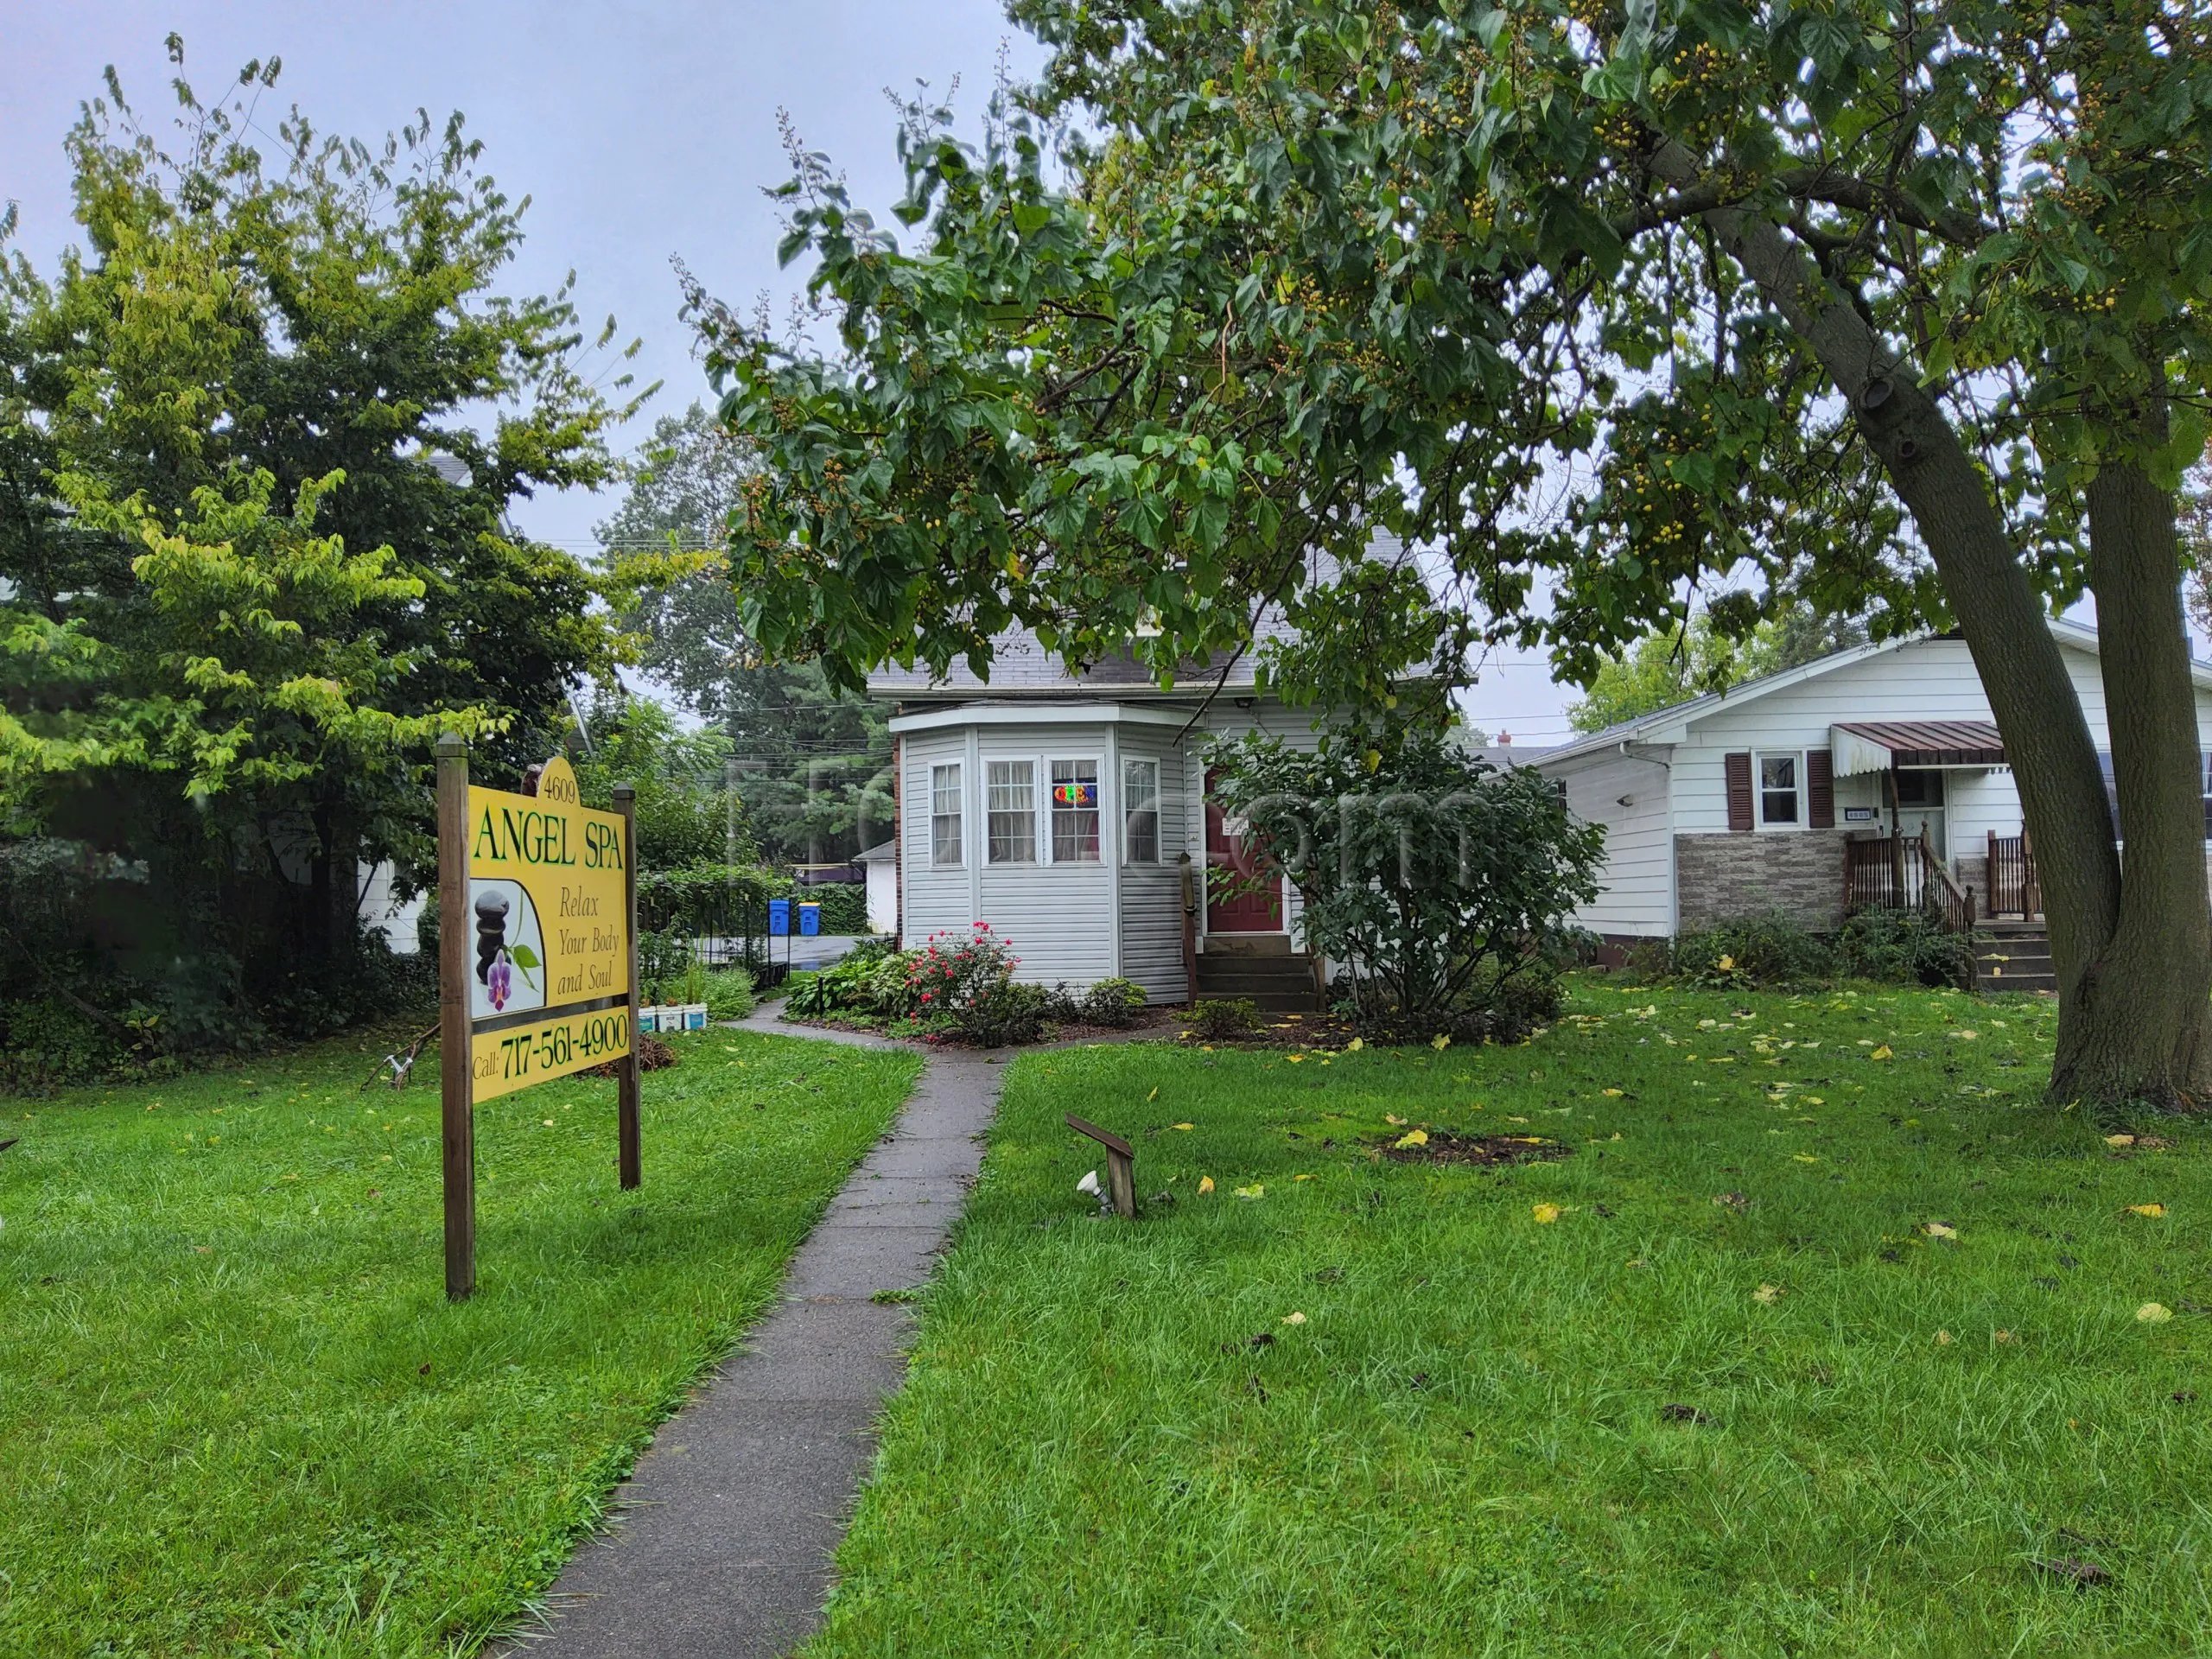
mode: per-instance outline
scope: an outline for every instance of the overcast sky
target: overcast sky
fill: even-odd
[[[721,298],[747,306],[764,289],[781,302],[804,276],[776,267],[777,218],[760,189],[787,176],[775,116],[788,109],[809,148],[827,151],[880,219],[900,189],[887,89],[961,82],[957,105],[971,130],[992,86],[1002,43],[1017,78],[1042,61],[1037,44],[1009,26],[995,0],[665,0],[652,4],[560,0],[383,0],[339,6],[304,0],[9,0],[0,71],[0,196],[20,206],[19,245],[43,270],[74,239],[62,139],[81,102],[100,92],[103,66],[114,64],[142,120],[166,124],[174,107],[163,40],[174,29],[185,38],[188,76],[209,100],[252,58],[282,57],[283,77],[261,105],[258,124],[273,132],[279,111],[296,102],[321,130],[378,139],[425,107],[437,121],[458,108],[486,146],[486,166],[512,195],[532,198],[513,289],[546,291],[575,270],[579,308],[592,332],[611,310],[626,339],[640,334],[639,381],[666,384],[624,442],[635,443],[656,413],[674,413],[709,391],[679,321],[671,256],[678,256]],[[1471,700],[1478,722],[1525,742],[1555,742],[1566,734],[1561,697],[1541,662],[1495,664]],[[581,494],[524,504],[515,516],[528,532],[584,552],[613,502]]]

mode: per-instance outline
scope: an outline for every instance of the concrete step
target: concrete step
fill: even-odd
[[[1202,963],[1208,956],[1243,957],[1287,957],[1292,954],[1288,932],[1213,932],[1207,935],[1202,944],[1200,957]]]
[[[1196,962],[1201,978],[1212,974],[1286,977],[1311,974],[1312,958],[1302,953],[1294,956],[1210,957],[1201,954]]]
[[[1296,1013],[1313,1016],[1317,1011],[1316,999],[1310,987],[1301,994],[1274,991],[1262,993],[1245,992],[1233,993],[1211,991],[1202,987],[1198,1001],[1249,1001],[1257,1012],[1267,1014]]]
[[[1310,1004],[1314,995],[1313,976],[1310,969],[1295,975],[1259,975],[1238,973],[1199,973],[1198,991],[1201,996],[1230,998],[1268,995],[1303,995]]]

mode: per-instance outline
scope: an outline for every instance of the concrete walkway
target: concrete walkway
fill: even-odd
[[[927,1279],[978,1170],[1004,1067],[999,1056],[936,1052],[888,1135],[860,1166],[792,1260],[781,1301],[684,1408],[664,1426],[614,1501],[614,1526],[579,1549],[549,1596],[550,1627],[519,1637],[507,1650],[541,1659],[734,1659],[786,1654],[815,1628],[832,1580],[832,1557],[874,1448],[870,1430],[884,1401],[901,1382],[911,1310],[870,1300],[876,1291],[918,1287]],[[872,1047],[899,1046],[874,1037],[782,1025],[765,1008],[744,1027]]]

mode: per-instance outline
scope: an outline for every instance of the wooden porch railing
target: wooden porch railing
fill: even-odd
[[[1988,881],[1988,914],[2028,919],[2043,914],[2042,896],[2031,842],[2024,830],[2020,836],[2005,837],[1991,833],[1987,838]]]
[[[1946,931],[1971,935],[1982,918],[1974,888],[1958,884],[1931,844],[1924,827],[1916,837],[1889,836],[1844,842],[1844,906],[1847,915],[1868,908],[1923,909],[1935,916]],[[1969,952],[1967,989],[1974,989],[1974,958]]]

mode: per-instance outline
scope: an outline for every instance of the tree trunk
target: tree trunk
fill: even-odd
[[[2112,607],[2100,586],[2101,650],[2107,683],[2130,694],[2111,698],[2113,721],[2131,725],[2131,769],[2118,783],[2124,812],[2143,813],[2158,868],[2134,906],[2128,906],[2096,752],[2061,652],[1986,485],[1941,408],[1873,328],[1770,218],[1726,207],[1702,216],[1763,296],[1820,359],[1928,545],[1995,715],[2034,841],[2060,997],[2060,1034],[2052,1084],[2055,1097],[2193,1103],[2206,1052],[2206,994],[2212,986],[2212,929],[2207,926],[2200,822],[2193,888],[2172,915],[2179,893],[2177,792],[2198,788],[2195,712],[2180,616],[2171,508],[2139,473],[2115,467],[2101,497],[2115,543],[2141,543],[2125,556],[2115,544]],[[1695,157],[1671,143],[1654,157],[1654,173],[1679,188],[1698,178]],[[2142,984],[2168,976],[2146,1013]],[[2182,739],[2190,749],[2185,769],[2176,771]]]
[[[2212,1097],[2212,905],[2208,905],[2204,849],[2203,768],[2183,608],[2174,499],[2136,465],[2124,462],[2104,466],[2085,492],[2091,533],[2090,582],[2097,600],[2101,653],[2124,855],[2124,876],[2116,927],[2088,966],[2081,987],[2085,1018],[2063,1028],[2054,1065],[2053,1094],[2067,1098],[2142,1098],[2171,1109],[2191,1108]]]

